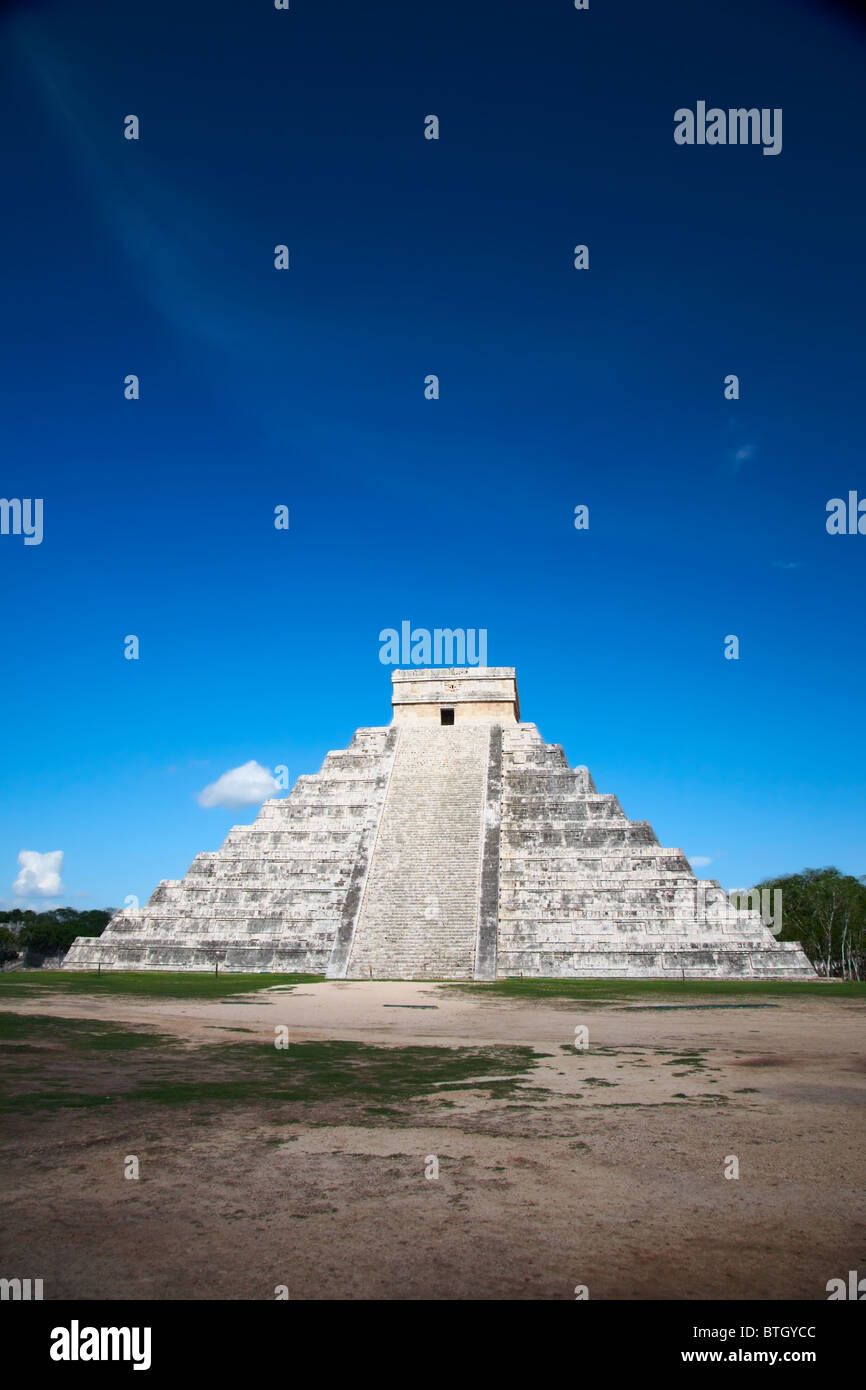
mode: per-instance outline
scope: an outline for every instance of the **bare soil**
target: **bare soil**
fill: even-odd
[[[513,1000],[430,984],[329,982],[236,997],[225,1002],[54,995],[4,1001],[4,1011],[154,1030],[174,1042],[116,1052],[66,1049],[55,1039],[28,1048],[44,1082],[86,1093],[95,1103],[10,1109],[0,1139],[4,1197],[0,1276],[43,1278],[46,1298],[272,1299],[279,1284],[295,1299],[574,1299],[576,1285],[587,1285],[591,1299],[826,1299],[826,1281],[866,1267],[863,1140],[866,1069],[862,1003],[846,999],[781,998],[758,1007],[734,1007]],[[330,1089],[303,1046],[334,1039],[385,1048],[484,1049],[478,1074],[398,1087],[392,1076],[377,1095],[376,1071],[358,1071],[358,1087]],[[256,1078],[279,1025],[290,1028],[288,1053],[311,1079],[300,1099],[197,1095],[184,1104],[158,1097],[163,1079]],[[536,1057],[505,1076],[503,1059],[522,1047]],[[589,1027],[589,1049],[574,1050],[574,1029]],[[130,1155],[140,1160],[138,1181],[123,1176]],[[158,1098],[142,1099],[135,1091],[152,1083]],[[733,1157],[740,1163],[738,1179],[724,1177]]]

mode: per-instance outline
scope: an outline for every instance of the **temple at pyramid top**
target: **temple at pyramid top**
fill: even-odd
[[[522,722],[514,668],[470,667],[393,670],[391,724],[357,729],[349,747],[329,752],[319,772],[299,776],[289,796],[266,800],[253,823],[234,826],[220,849],[199,852],[182,879],[163,879],[144,907],[123,909],[97,938],[77,938],[63,965],[70,969],[166,969],[312,972],[336,979],[493,979],[521,977],[814,978],[814,972],[798,943],[777,941],[757,911],[734,912],[717,881],[697,879],[682,849],[661,846],[648,821],[629,819],[614,793],[598,791],[587,767],[570,768],[562,745],[545,742],[534,724]]]
[[[508,724],[520,723],[520,712],[515,669],[487,667],[458,668],[428,668],[394,671],[392,675],[392,694],[393,722],[400,725],[418,722],[429,722],[442,725],[462,724],[468,721],[481,721]]]

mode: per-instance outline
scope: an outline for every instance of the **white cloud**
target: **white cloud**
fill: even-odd
[[[214,782],[205,787],[198,795],[198,804],[205,808],[237,808],[260,803],[276,794],[280,789],[280,785],[271,773],[255,761],[251,761],[223,774]]]
[[[693,856],[687,856],[690,864],[693,868],[704,867],[712,863],[712,858],[708,856],[697,855]]]
[[[755,444],[751,443],[747,443],[730,451],[731,468],[734,473],[738,472],[744,464],[754,458],[757,452],[757,448]]]
[[[20,871],[13,885],[13,891],[17,897],[29,897],[34,896],[53,897],[64,891],[61,879],[63,867],[64,852],[59,850],[43,853],[23,849],[18,856]]]

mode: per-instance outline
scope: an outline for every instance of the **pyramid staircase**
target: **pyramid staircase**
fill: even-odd
[[[483,813],[490,731],[482,724],[445,729],[406,726],[401,729],[387,800],[346,973],[349,978],[474,978],[480,885]]]

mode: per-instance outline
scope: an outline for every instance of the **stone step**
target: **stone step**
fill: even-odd
[[[498,974],[502,978],[530,977],[559,978],[651,978],[694,979],[717,978],[751,979],[756,978],[814,979],[816,974],[801,951],[782,956],[760,948],[753,951],[724,948],[717,950],[697,947],[667,951],[617,951],[613,949],[594,952],[584,949],[568,953],[501,953]]]
[[[473,977],[479,903],[484,800],[490,732],[486,726],[465,725],[441,728],[404,725],[399,732],[396,755],[346,973],[350,977]]]
[[[503,893],[521,891],[542,892],[623,891],[627,888],[640,888],[649,892],[660,890],[667,892],[690,892],[694,897],[696,881],[691,875],[673,871],[668,874],[660,874],[654,869],[639,868],[617,874],[608,872],[604,877],[582,873],[551,873],[545,876],[524,875],[511,872],[503,872],[500,878]]]
[[[131,914],[114,920],[112,936],[120,936],[148,932],[161,934],[170,932],[197,938],[204,935],[235,934],[249,935],[258,933],[278,935],[289,940],[294,935],[326,936],[334,931],[334,915],[324,915],[320,917],[292,915],[280,911],[255,913],[237,911],[222,907],[203,916],[172,908],[163,913],[145,908],[135,917]]]
[[[100,939],[78,938],[64,961],[64,968],[84,970],[96,969],[121,970],[129,969],[213,972],[216,964],[213,952],[198,943],[175,938],[156,940],[138,938],[116,943],[109,952]],[[289,943],[282,939],[257,943],[226,939],[219,944],[219,973],[258,972],[324,974],[330,949],[328,945],[305,945],[299,942]]]
[[[533,871],[541,877],[549,871],[563,872],[563,865],[573,866],[574,873],[597,872],[608,876],[611,871],[629,872],[631,868],[639,869],[647,866],[665,869],[669,866],[680,874],[691,872],[688,862],[681,851],[653,844],[643,845],[639,843],[614,847],[614,852],[603,853],[604,847],[575,845],[544,846],[543,855],[529,857],[524,848],[503,846],[501,857],[503,873],[515,872],[514,865],[532,866]]]
[[[560,848],[569,850],[593,848],[599,850],[621,847],[625,849],[643,844],[657,846],[657,841],[650,826],[632,822],[620,827],[615,826],[605,827],[565,827],[555,830],[544,828],[524,830],[506,824],[502,826],[502,841],[505,851],[533,848],[537,851]]]
[[[588,903],[583,911],[570,911],[557,904],[547,908],[534,903],[520,908],[500,908],[500,932],[511,930],[515,924],[527,924],[530,928],[535,924],[561,922],[569,924],[573,929],[586,930],[589,924],[599,924],[612,921],[625,925],[634,921],[653,921],[666,929],[669,923],[704,921],[714,924],[728,920],[723,910],[697,912],[694,905],[658,905],[651,903],[639,903],[630,907],[615,901],[608,905],[601,903]]]
[[[196,914],[216,908],[230,907],[239,911],[284,909],[288,911],[294,909],[299,915],[312,912],[315,916],[331,910],[339,913],[346,891],[319,885],[293,890],[278,883],[266,889],[256,885],[250,887],[183,884],[167,890],[158,889],[149,899],[149,906],[184,910]]]
[[[294,829],[257,833],[242,837],[232,835],[225,843],[222,853],[223,858],[239,857],[244,858],[254,854],[261,858],[269,857],[286,858],[296,857],[307,848],[319,855],[320,851],[331,848],[336,851],[351,842],[350,837],[337,831],[314,828],[308,830]]]

